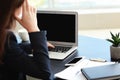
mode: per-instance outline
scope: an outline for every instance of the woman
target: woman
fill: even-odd
[[[52,80],[51,75],[50,60],[48,56],[48,49],[47,45],[46,36],[45,32],[40,30],[37,25],[36,13],[36,9],[29,5],[29,4],[28,0],[1,0],[0,3],[0,80],[23,80],[23,75],[27,75],[44,80]],[[27,52],[22,49],[17,43],[16,37],[15,36],[13,32],[16,26],[16,20],[28,31],[30,39],[33,56],[33,57],[28,56]],[[22,16],[18,16],[21,14],[22,14]]]

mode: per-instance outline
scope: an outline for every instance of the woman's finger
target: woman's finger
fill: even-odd
[[[25,11],[26,11],[26,7],[25,9],[26,5],[26,0],[25,0],[22,6],[22,10]]]
[[[27,9],[29,12],[30,8],[30,5],[28,0],[25,0],[26,11]]]

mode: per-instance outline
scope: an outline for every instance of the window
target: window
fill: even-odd
[[[42,9],[48,8],[49,6],[49,2],[53,1],[51,0],[52,1],[46,0],[30,0],[30,3],[36,7],[39,8],[40,7]]]
[[[104,13],[108,12],[106,13],[111,12],[120,12],[120,0],[30,0],[32,4],[34,4],[38,9],[43,10],[73,10],[77,11],[82,14],[95,13]]]
[[[106,9],[111,8],[120,8],[120,0],[29,0],[33,3],[31,4],[37,5],[35,6],[39,9],[76,9],[74,10],[83,9],[93,9],[104,8],[108,8]]]
[[[53,7],[58,8],[64,8],[62,7],[67,8],[80,9],[88,9],[92,8],[90,9],[97,8],[113,8],[120,7],[120,0],[54,0],[54,4],[55,6]]]

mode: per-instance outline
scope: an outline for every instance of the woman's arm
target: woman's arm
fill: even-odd
[[[21,49],[17,43],[15,36],[14,37],[13,33],[10,33],[7,39],[6,43],[5,47],[6,45],[6,53],[4,59],[5,65],[9,67],[11,69],[19,72],[23,72],[23,73],[34,77],[43,79],[44,80],[50,80],[51,74],[50,60],[48,54],[48,49],[46,41],[46,35],[44,31],[40,31],[42,32],[35,32],[29,33],[31,44],[31,46],[33,50],[33,58],[29,57],[27,53],[23,50]]]

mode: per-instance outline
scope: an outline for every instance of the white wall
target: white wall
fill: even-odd
[[[120,28],[120,12],[116,11],[118,12],[102,12],[103,10],[98,12],[97,13],[93,11],[93,13],[91,10],[91,13],[85,13],[87,12],[83,13],[82,14],[83,10],[82,12],[77,12],[79,13],[78,20],[78,28],[79,30],[86,29],[102,29],[106,28],[104,29],[115,28]],[[21,27],[20,27],[16,29],[21,29]]]
[[[114,28],[120,28],[120,12],[115,12],[111,13],[112,12],[108,13],[95,13],[91,14],[93,13],[89,14],[83,14],[79,13],[78,23],[79,27],[78,29],[80,30],[83,29],[102,29],[107,28],[105,29]]]

